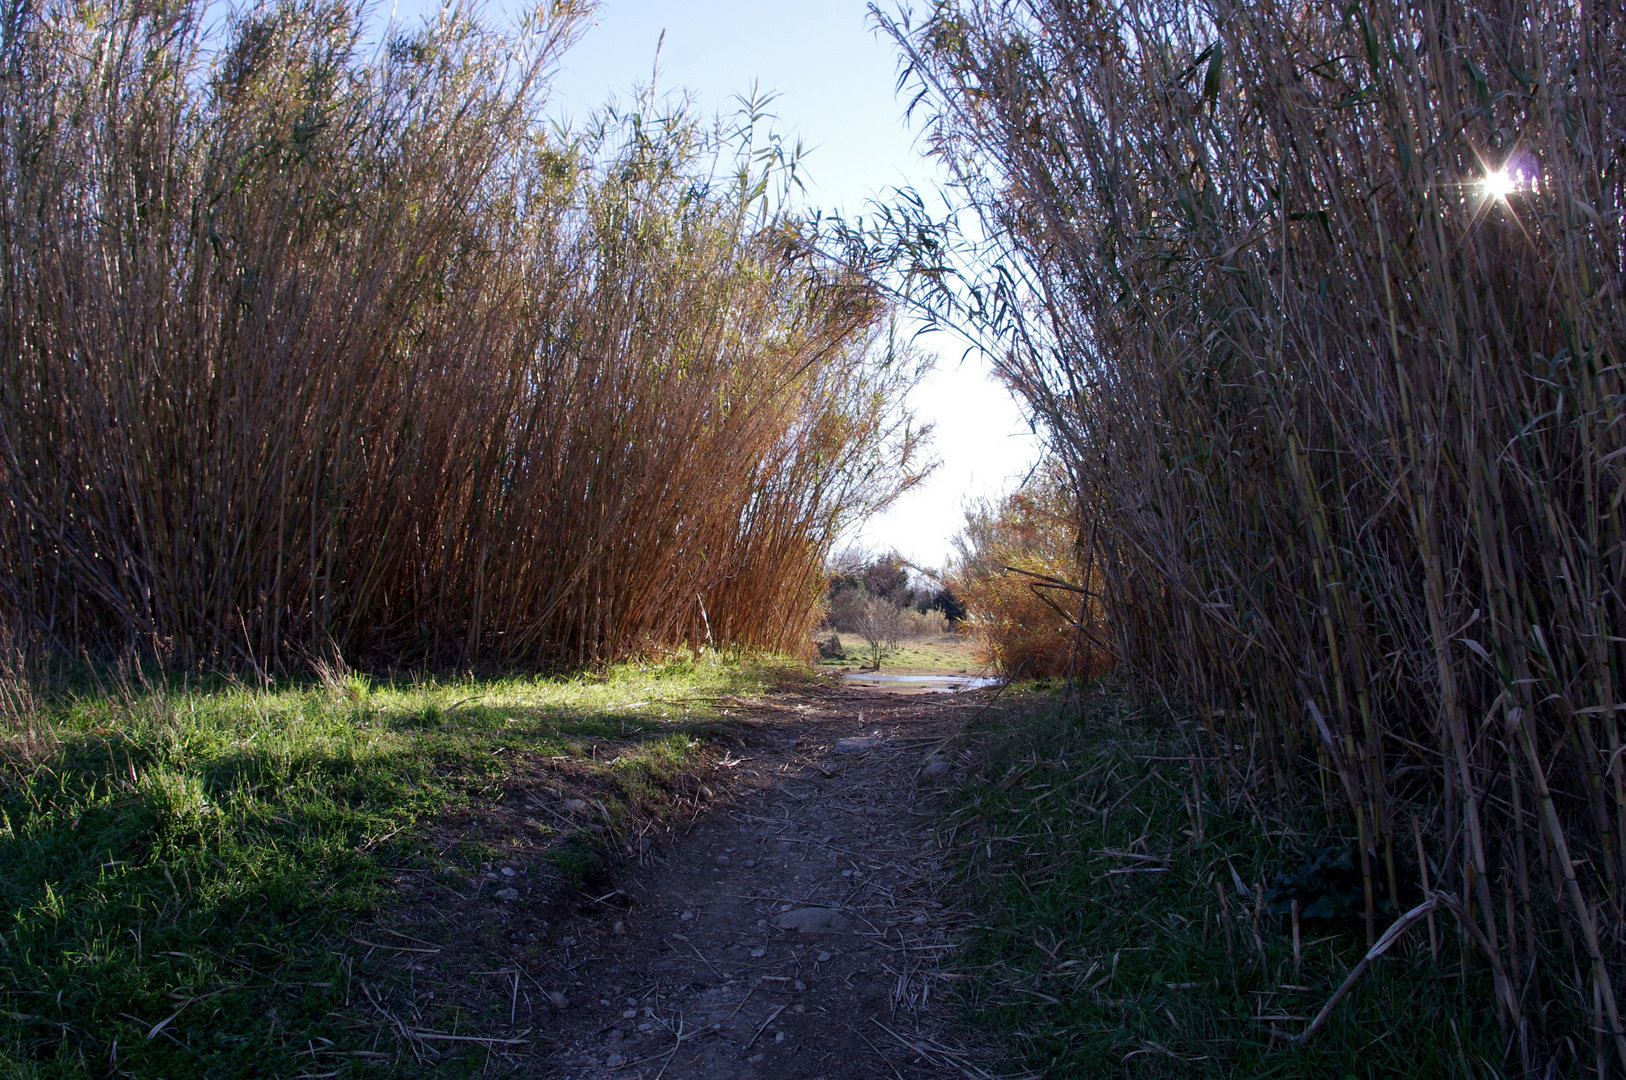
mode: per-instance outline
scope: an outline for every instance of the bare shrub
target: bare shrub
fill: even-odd
[[[864,597],[853,630],[863,639],[869,650],[872,669],[878,671],[886,655],[896,649],[905,629],[904,615],[898,606],[887,600],[877,597]]]

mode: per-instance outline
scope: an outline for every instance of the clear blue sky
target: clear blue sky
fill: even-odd
[[[896,94],[896,54],[890,41],[873,33],[864,0],[788,3],[711,0],[687,3],[653,0],[604,0],[581,42],[565,57],[553,91],[556,114],[583,118],[613,95],[627,101],[634,86],[648,84],[663,29],[658,88],[689,90],[701,110],[731,111],[734,95],[748,92],[753,83],[778,93],[772,108],[785,134],[800,137],[811,152],[806,160],[808,204],[852,216],[864,213],[866,202],[897,186],[934,187],[938,173],[919,153]],[[871,521],[856,538],[866,546],[896,550],[924,565],[941,566],[962,523],[965,499],[998,495],[1022,478],[1037,454],[1037,445],[1015,403],[975,355],[960,362],[961,346],[947,339],[924,342],[939,353],[938,369],[912,402],[923,420],[937,424],[935,454],[943,463],[934,476],[884,516]],[[423,0],[397,0],[397,19],[416,19],[430,6]],[[496,0],[492,14],[514,4]]]

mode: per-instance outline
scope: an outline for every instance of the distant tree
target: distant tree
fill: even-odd
[[[861,576],[865,589],[871,596],[883,599],[901,607],[912,602],[913,596],[909,584],[909,577],[906,561],[896,553],[874,559],[862,569]]]
[[[931,595],[927,610],[935,609],[942,612],[951,625],[957,624],[966,618],[968,614],[966,607],[949,586],[944,586]]]
[[[867,597],[856,621],[855,631],[865,642],[872,658],[872,670],[879,671],[885,655],[896,649],[904,628],[903,614],[899,606],[888,600],[877,597]]]

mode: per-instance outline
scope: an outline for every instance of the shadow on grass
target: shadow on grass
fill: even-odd
[[[962,998],[968,1022],[1016,1064],[1055,1077],[1297,1077],[1340,1080],[1387,1076],[1481,1078],[1504,1075],[1504,1060],[1488,974],[1469,962],[1464,979],[1455,948],[1442,949],[1442,965],[1430,961],[1427,930],[1414,930],[1396,951],[1369,970],[1314,1040],[1299,1048],[1290,1045],[1366,950],[1360,921],[1303,920],[1299,960],[1295,961],[1289,920],[1271,916],[1262,897],[1275,877],[1327,834],[1326,818],[1311,808],[1259,816],[1242,801],[1228,808],[1213,786],[1194,786],[1188,756],[1193,752],[1168,714],[1135,701],[1122,687],[1100,685],[1087,692],[1082,721],[1076,704],[1062,716],[1058,695],[1016,693],[1017,715],[983,727],[980,773],[953,796],[958,865],[981,924],[965,954]]]

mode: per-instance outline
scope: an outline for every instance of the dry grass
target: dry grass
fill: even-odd
[[[918,433],[898,405],[916,362],[883,336],[888,310],[871,283],[845,265],[812,254],[784,200],[793,166],[758,107],[716,125],[647,98],[571,132],[549,129],[540,117],[550,70],[583,25],[587,4],[547,4],[510,32],[494,30],[463,5],[375,50],[358,47],[362,9],[350,0],[299,0],[236,10],[223,33],[205,34],[202,2],[109,1],[10,8],[0,44],[0,227],[0,553],[0,613],[70,650],[143,646],[185,663],[275,669],[338,652],[354,661],[585,663],[689,643],[798,649],[814,611],[831,537],[908,482]]]
[[[1460,897],[1488,951],[1453,930],[1446,947],[1495,972],[1507,1067],[1533,1076],[1577,1051],[1601,1073],[1626,1066],[1617,990],[1626,970],[1626,777],[1622,764],[1623,516],[1623,184],[1619,134],[1626,109],[1626,10],[1606,3],[1367,0],[1340,6],[1230,0],[1124,0],[1086,7],[1055,0],[946,3],[920,26],[893,25],[933,119],[936,144],[989,237],[971,281],[944,273],[944,253],[917,246],[948,316],[986,337],[1007,378],[1037,412],[1070,473],[1082,526],[1100,553],[1106,613],[1128,665],[1200,707],[1223,789],[1278,800],[1322,793],[1360,844],[1372,941],[1376,890],[1412,903],[1434,888]]]

